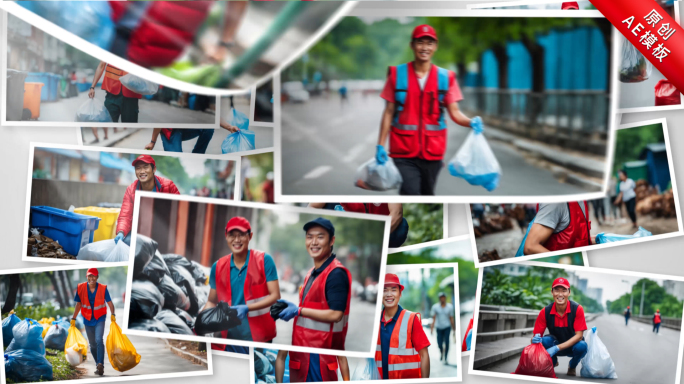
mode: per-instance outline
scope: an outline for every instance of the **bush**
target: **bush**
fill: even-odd
[[[29,318],[39,320],[43,318],[48,318],[52,317],[56,318],[59,316],[69,317],[73,315],[74,311],[74,307],[70,307],[61,309],[57,309],[50,303],[44,303],[40,305],[28,306],[18,306],[14,308],[15,314],[22,319]],[[4,314],[3,318],[7,316],[9,314]]]

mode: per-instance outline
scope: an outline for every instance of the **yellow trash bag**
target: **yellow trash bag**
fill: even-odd
[[[55,321],[56,320],[52,317],[48,318],[43,318],[37,322],[43,327],[42,338],[45,338],[45,336],[53,321]]]
[[[110,325],[110,331],[106,341],[106,346],[110,363],[114,369],[120,372],[128,371],[138,365],[142,357],[137,353],[135,348],[127,337],[122,333],[121,328],[113,320]]]
[[[86,359],[88,348],[88,344],[86,339],[76,327],[75,325],[71,325],[68,330],[68,335],[65,344],[65,352],[66,358],[70,365],[76,366],[82,363]]]

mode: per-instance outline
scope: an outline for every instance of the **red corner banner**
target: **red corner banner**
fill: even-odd
[[[679,90],[684,90],[684,29],[677,24],[657,2],[650,0],[589,0],[617,29],[621,33]]]

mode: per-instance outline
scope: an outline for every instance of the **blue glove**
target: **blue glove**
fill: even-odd
[[[124,236],[122,232],[119,232],[114,239],[116,245],[119,241],[123,240]]]
[[[591,327],[593,328],[591,329],[593,333],[596,333],[597,327],[593,326],[595,327]]]
[[[532,340],[533,345],[534,344],[541,343],[542,339],[543,338],[539,335],[541,334],[535,334]]]
[[[547,351],[552,358],[556,353],[560,352],[559,351],[559,347],[557,346],[552,346],[551,348],[547,349]]]
[[[375,158],[377,163],[381,165],[385,164],[388,160],[388,155],[385,149],[382,145],[377,145],[376,148],[376,156]]]
[[[299,307],[295,304],[286,300],[278,300],[278,302],[287,304],[287,307],[280,312],[279,317],[281,319],[285,321],[289,321],[298,315],[299,309]]]
[[[246,317],[248,312],[248,308],[247,305],[235,305],[237,306],[232,306],[231,309],[233,309],[237,310],[239,319],[242,320]]]
[[[472,118],[470,122],[470,125],[476,134],[481,134],[484,130],[484,128],[483,123],[481,117],[477,116],[473,118]]]

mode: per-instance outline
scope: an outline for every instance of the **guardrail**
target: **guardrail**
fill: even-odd
[[[682,318],[661,317],[661,327],[673,329],[680,331],[682,324]],[[653,316],[645,316],[631,315],[631,319],[638,322],[653,325]]]

